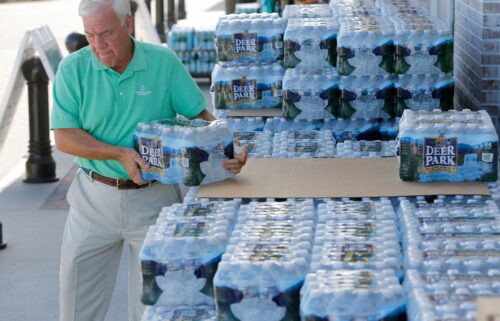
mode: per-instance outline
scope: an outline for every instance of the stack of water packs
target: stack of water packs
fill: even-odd
[[[142,169],[141,176],[144,180],[156,180],[166,184],[183,184],[187,186],[196,186],[226,179],[232,177],[232,173],[222,167],[222,161],[233,156],[232,134],[225,122],[219,121],[208,122],[200,119],[189,120],[179,117],[175,119],[170,119],[149,123],[139,123],[134,137],[135,145],[141,156],[150,166],[146,169]]]
[[[415,112],[410,110],[405,110],[401,122],[398,136],[399,144],[399,172],[401,180],[422,182],[437,181],[452,181],[456,182],[465,181],[496,181],[498,176],[498,137],[494,126],[489,115],[484,111],[473,112],[469,110],[441,112],[440,110]]]
[[[226,248],[235,221],[239,201],[209,201],[184,204],[175,204],[162,210],[155,225],[150,227],[140,253],[143,279],[143,291],[141,299],[142,303],[146,305],[164,306],[170,309],[214,307],[213,280],[220,259]]]
[[[414,201],[400,200],[400,222],[406,269],[405,286],[408,297],[408,319],[413,321],[455,319],[456,320],[477,320],[476,297],[481,296],[498,296],[500,280],[500,215],[498,207],[491,198],[483,196],[443,196],[430,203],[419,197]]]
[[[396,152],[396,148],[397,144],[395,140],[389,141],[382,141],[378,140],[372,141],[353,141],[349,140],[337,144],[336,149],[336,158],[367,158],[390,157],[394,157]]]
[[[319,158],[334,157],[335,153],[335,139],[331,130],[313,131],[305,131],[300,130],[296,131],[283,131],[274,135],[273,146],[273,152],[272,157],[277,158]]]
[[[247,321],[251,320],[284,321],[299,320],[299,291],[308,270],[310,253],[313,239],[314,225],[314,205],[312,201],[296,201],[290,200],[286,202],[275,202],[269,201],[264,203],[254,202],[241,206],[237,223],[226,252],[223,256],[214,280],[218,321]]]

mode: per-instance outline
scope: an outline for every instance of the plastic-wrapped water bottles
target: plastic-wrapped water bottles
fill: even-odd
[[[313,321],[338,320],[350,320],[357,319],[370,320],[397,319],[405,317],[405,305],[406,301],[405,294],[394,272],[390,270],[375,271],[371,270],[346,270],[330,271],[321,270],[308,274],[301,292],[301,314],[302,320]]]
[[[372,269],[376,270],[391,269],[396,273],[398,277],[402,277],[401,256],[398,232],[395,219],[366,219],[352,218],[335,214],[344,210],[345,206],[341,203],[320,204],[318,210],[319,214],[318,221],[311,262],[311,271],[323,269],[329,270],[358,269]],[[379,205],[373,205],[386,215],[394,217],[392,206],[385,201]],[[366,217],[366,202],[360,202],[358,206],[352,206],[351,216],[358,210],[361,216]],[[339,205],[339,210],[335,209]]]
[[[333,14],[331,8],[328,6],[322,5],[312,4],[310,5],[287,5],[284,10],[282,15],[284,19],[289,20],[287,19],[310,18],[332,18]]]
[[[393,140],[397,138],[397,135],[399,130],[399,126],[400,118],[396,117],[398,118],[383,120],[380,124],[379,130],[380,134],[380,138],[383,140]]]
[[[264,127],[264,131],[269,131],[273,133],[277,133],[283,131],[288,131],[301,130],[306,131],[317,130],[321,130],[323,127],[323,122],[319,120],[310,120],[298,119],[290,120],[280,117],[275,117],[271,118],[268,118]]]
[[[261,10],[260,3],[256,2],[257,3],[236,3],[235,8],[235,12],[236,14],[240,14],[244,13],[247,14],[256,13],[260,13]]]
[[[232,156],[232,133],[224,122],[218,121],[209,122],[199,119],[190,120],[179,118],[171,120],[165,120],[148,124],[140,124],[137,130],[136,135],[138,150],[142,158],[149,164],[149,168],[141,170],[141,177],[146,180],[157,180],[166,184],[180,183],[189,186],[196,186],[226,179],[233,176],[230,171],[225,170],[222,165],[222,161]]]
[[[273,144],[273,152],[272,156],[276,158],[305,158],[318,157],[323,158],[330,157],[334,157],[335,153],[335,140],[332,131],[328,130],[321,131],[283,131],[274,135]]]
[[[295,19],[289,20],[284,36],[284,66],[287,68],[301,67],[302,68],[319,68],[331,66],[336,67],[337,51],[337,36],[339,29],[339,25],[334,19],[328,18],[310,18],[308,19]]]
[[[396,93],[396,109],[395,114],[400,117],[406,108],[416,111],[421,110],[431,111],[435,109],[439,109],[446,111],[453,109],[453,104],[454,82],[452,77],[442,77],[438,75],[405,75],[398,78],[395,83]]]
[[[389,199],[383,198],[379,201],[374,201],[369,199],[361,201],[355,201],[347,200],[335,201],[329,200],[324,203],[318,205],[318,222],[323,223],[329,219],[348,220],[385,220],[396,221],[396,215]]]
[[[442,112],[440,110],[416,112],[406,109],[400,123],[400,130],[398,135],[400,156],[399,160],[400,176],[402,180],[423,182],[434,181],[496,181],[498,176],[498,137],[490,117],[486,111],[473,112],[469,110]]]
[[[141,321],[216,321],[215,314],[215,310],[213,306],[212,307],[200,308],[201,307],[193,308],[176,309],[172,309],[165,307],[148,307],[146,308]]]
[[[143,278],[143,293],[141,299],[144,305],[154,305],[172,307],[188,306],[190,307],[214,305],[213,297],[212,280],[215,273],[219,260],[227,245],[239,203],[235,201],[230,202],[210,202],[187,204],[178,204],[163,209],[155,225],[150,227],[144,242],[139,256],[141,261]]]
[[[263,203],[253,202],[240,208],[239,222],[235,228],[230,243],[219,265],[214,281],[218,320],[245,321],[255,320],[278,321],[290,321],[299,319],[299,291],[308,270],[309,258],[313,235],[314,223],[314,205],[312,201],[289,201],[287,202],[269,202]]]
[[[394,57],[394,30],[391,22],[386,18],[379,16],[360,16],[353,18],[344,18],[341,22],[341,26],[337,40],[337,68],[340,76],[353,75],[359,76],[366,75],[387,75],[393,73]]]
[[[395,98],[394,79],[386,76],[352,76],[350,77],[342,77],[340,84],[340,109],[339,116],[345,119],[364,119],[387,118],[394,116],[395,108]]]
[[[234,14],[224,17],[219,20],[216,32],[217,38],[217,51],[218,61],[249,62],[275,62],[283,59],[283,36],[285,29],[285,21],[274,14],[246,14]]]
[[[271,157],[272,151],[273,140],[273,136],[271,132],[267,131],[240,131],[234,133],[234,138],[240,141],[242,145],[247,147],[248,153],[249,158],[266,158]]]
[[[192,26],[188,26],[174,25],[167,35],[168,44],[170,49],[174,51],[185,51],[193,49],[194,39],[194,29]]]
[[[262,131],[264,127],[265,122],[263,117],[245,117],[241,118],[230,118],[226,120],[228,127],[234,132],[243,132]]]
[[[337,144],[336,149],[336,157],[341,158],[362,158],[385,157],[393,157],[397,155],[395,155],[397,143],[396,141],[382,141],[378,140],[374,141],[353,141],[349,140]]]
[[[321,69],[287,69],[283,81],[283,117],[290,119],[303,119],[310,120],[330,118],[338,116],[339,112],[339,93],[338,88],[340,79],[333,68],[323,68]]]
[[[220,63],[216,65],[212,74],[214,98],[214,108],[219,109],[261,108],[280,108],[282,103],[282,83],[284,71],[280,64],[246,64]]]
[[[334,15],[340,18],[341,20],[345,18],[361,17],[376,16],[380,16],[381,14],[374,5],[373,0],[343,0],[341,1],[334,1],[330,2],[330,6],[332,10]]]
[[[476,298],[479,296],[498,296],[500,293],[500,280],[497,273],[493,275],[478,275],[474,273],[466,274],[451,274],[445,275],[427,274],[421,275],[416,271],[410,270],[407,274],[407,278],[405,286],[409,289],[408,304],[408,317],[410,321],[438,320],[450,319],[457,320],[469,321],[478,319],[477,312]]]

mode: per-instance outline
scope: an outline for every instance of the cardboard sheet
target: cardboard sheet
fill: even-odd
[[[228,114],[228,117],[279,117],[283,116],[283,111],[279,108],[264,108],[262,109],[248,109],[230,110]]]
[[[198,197],[219,198],[263,198],[267,197],[282,198],[296,197],[300,198],[347,197],[387,197],[429,195],[491,195],[485,183],[473,182],[456,183],[442,182],[423,183],[407,182],[401,181],[399,177],[397,158],[391,157],[389,158],[357,159],[273,159],[249,159],[241,173],[229,180],[200,186]]]
[[[477,321],[500,321],[500,296],[492,296],[490,297],[477,297]]]

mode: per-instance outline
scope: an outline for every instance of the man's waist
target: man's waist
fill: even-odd
[[[81,166],[82,171],[88,175],[92,179],[103,184],[114,187],[120,190],[133,189],[138,189],[147,187],[151,186],[158,181],[151,181],[146,184],[141,185],[137,184],[131,180],[127,179],[113,178],[102,175],[90,169]]]

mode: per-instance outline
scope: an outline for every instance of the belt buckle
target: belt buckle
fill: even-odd
[[[116,188],[120,190],[121,188],[122,190],[120,183],[122,180],[118,178],[116,180]]]

